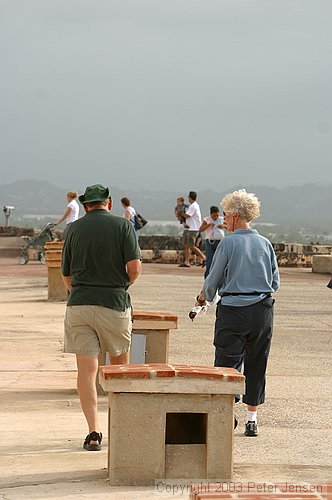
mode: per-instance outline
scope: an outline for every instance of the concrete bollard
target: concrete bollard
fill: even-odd
[[[312,258],[312,272],[317,273],[328,274],[332,274],[332,255],[314,255]]]
[[[48,301],[66,301],[68,297],[68,291],[64,283],[62,278],[61,267],[61,263],[63,243],[61,240],[56,242],[49,242],[45,244],[45,263],[48,269]]]

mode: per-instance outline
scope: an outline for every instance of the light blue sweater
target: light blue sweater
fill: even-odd
[[[222,240],[218,246],[213,258],[209,274],[205,280],[203,287],[204,295],[208,301],[212,301],[217,291],[221,296],[223,292],[232,293],[242,293],[259,292],[261,295],[248,295],[226,296],[221,299],[221,304],[238,307],[251,305],[264,299],[267,293],[272,293],[278,289],[280,285],[280,280],[276,257],[271,243],[254,229],[247,230],[239,229]]]

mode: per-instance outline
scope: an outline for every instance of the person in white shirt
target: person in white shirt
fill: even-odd
[[[203,262],[202,266],[206,265],[205,264],[205,258],[203,254],[198,247],[195,246],[195,242],[197,237],[199,233],[199,229],[202,222],[200,209],[199,205],[196,201],[197,197],[197,193],[191,190],[188,197],[190,204],[186,211],[181,213],[181,214],[186,220],[187,229],[184,229],[183,235],[184,255],[184,263],[179,265],[182,267],[190,267],[190,256],[191,252],[199,256]]]
[[[223,221],[223,217],[221,217],[219,209],[217,206],[210,206],[210,216],[204,218],[201,226],[199,230],[201,232],[205,232],[206,238],[205,242],[206,260],[206,270],[204,276],[205,279],[208,276],[214,254],[220,241],[226,236],[223,230],[226,226]]]
[[[66,210],[63,216],[58,220],[54,223],[54,225],[58,225],[59,224],[65,220],[66,223],[66,227],[62,234],[61,239],[64,240],[70,224],[78,219],[79,213],[79,207],[78,203],[75,199],[79,196],[77,192],[67,192],[66,196],[68,203]]]
[[[127,218],[132,223],[133,227],[137,234],[135,220],[136,210],[131,206],[130,201],[127,197],[123,197],[121,200],[122,205],[124,209],[123,217]]]

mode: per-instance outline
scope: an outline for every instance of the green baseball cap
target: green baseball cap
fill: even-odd
[[[90,203],[101,201],[101,202],[104,201],[109,198],[109,189],[104,187],[100,184],[90,186],[86,187],[85,194],[81,195],[78,197],[81,204]]]

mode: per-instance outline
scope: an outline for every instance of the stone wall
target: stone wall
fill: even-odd
[[[35,235],[35,229],[31,228],[21,228],[13,226],[1,226],[0,224],[0,236],[13,237],[29,236],[31,237]]]
[[[141,248],[143,262],[177,263],[181,262],[183,255],[182,236],[160,236],[139,236],[139,244]],[[279,266],[284,267],[312,267],[313,255],[332,255],[332,245],[285,243],[272,243],[277,256]],[[20,249],[23,241],[18,239],[22,236],[33,236],[40,231],[29,228],[21,228],[10,226],[0,226],[0,256],[9,255],[18,255]]]
[[[166,262],[170,263],[181,262],[183,251],[182,238],[178,236],[139,236],[139,243],[142,250],[142,254],[143,262]],[[332,245],[285,243],[272,243],[277,256],[279,266],[284,267],[312,267],[312,259],[314,255],[332,255]]]
[[[150,235],[151,236],[139,236],[139,245],[142,250],[153,250],[154,252],[158,250],[183,250],[182,240],[182,236],[170,236],[158,235],[154,236]]]
[[[285,243],[279,244],[273,243],[274,250],[277,256],[279,267],[312,267],[313,256],[318,255],[328,255],[332,254],[332,245],[306,244],[289,243]]]

